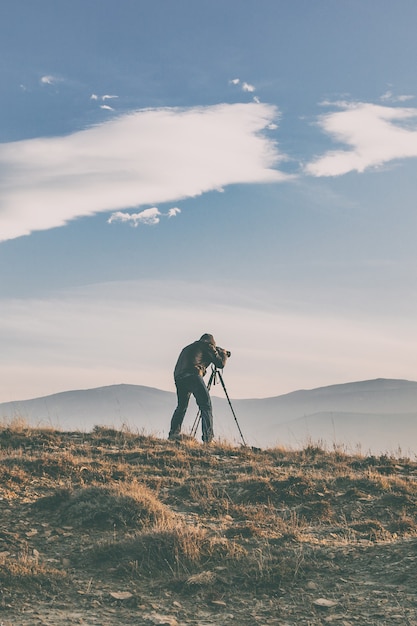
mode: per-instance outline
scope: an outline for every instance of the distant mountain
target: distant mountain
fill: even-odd
[[[233,403],[237,413],[242,416],[243,427],[249,430],[249,416],[255,414],[262,416],[256,423],[255,438],[262,442],[269,441],[268,445],[285,445],[299,448],[309,442],[320,442],[328,447],[341,446],[351,452],[359,449],[363,453],[389,453],[401,451],[405,454],[417,454],[417,382],[404,380],[376,379],[372,380],[335,385],[308,390],[302,390],[271,398],[256,400],[237,400]]]
[[[329,386],[310,390],[302,390],[271,398],[232,400],[232,405],[246,443],[260,447],[287,446],[298,448],[309,443],[319,443],[327,447],[340,446],[350,452],[358,450],[364,453],[392,453],[417,454],[417,381],[377,379]],[[0,419],[6,420],[21,417],[34,426],[48,425],[63,430],[90,430],[96,425],[124,427],[162,437],[167,437],[170,421],[176,402],[175,393],[143,386],[122,384],[85,390],[69,391],[34,399],[0,404]],[[238,444],[242,442],[235,419],[225,398],[213,396],[213,404],[216,436]],[[197,408],[192,398],[184,424],[184,431],[189,432],[197,414]]]
[[[164,429],[175,404],[175,394],[145,386],[121,384],[91,389],[68,391],[34,399],[0,404],[0,418],[12,418],[21,417],[33,425],[49,425],[64,430],[90,430],[96,425],[105,425],[119,428],[124,425],[133,429],[145,429],[150,434],[157,434]]]

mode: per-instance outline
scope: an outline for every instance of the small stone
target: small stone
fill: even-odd
[[[319,598],[314,601],[313,600],[313,605],[318,607],[321,608],[327,609],[332,608],[338,604],[338,602],[324,598]]]
[[[125,591],[127,592],[110,592],[110,596],[114,599],[116,600],[123,601],[129,600],[133,598],[133,594],[129,592]]]
[[[313,581],[309,581],[306,586],[308,590],[316,590],[318,587],[318,585]]]
[[[157,626],[178,626],[178,623],[175,617],[169,615],[165,615],[154,613],[150,615],[145,615],[144,617],[153,624]]]

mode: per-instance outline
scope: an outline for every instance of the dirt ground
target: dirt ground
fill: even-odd
[[[294,557],[292,573],[273,585],[240,585],[239,561],[235,564],[236,572],[228,571],[228,584],[206,584],[216,575],[220,580],[224,567],[220,561],[178,583],[174,574],[170,580],[168,566],[163,578],[121,577],[111,562],[98,565],[85,558],[98,542],[117,542],[128,530],[117,528],[88,528],[58,523],[56,516],[34,506],[35,500],[68,483],[69,478],[65,471],[54,477],[46,470],[51,459],[51,446],[48,451],[18,448],[3,447],[3,466],[7,465],[9,474],[3,476],[0,504],[0,568],[17,560],[33,570],[31,575],[20,570],[0,580],[0,626],[66,626],[74,624],[101,626],[165,625],[170,626],[243,625],[311,626],[316,625],[359,626],[417,625],[417,539],[412,532],[365,538],[357,534],[341,534],[340,525],[333,522],[303,524],[301,531],[290,540]],[[235,537],[239,544],[260,553],[257,534],[242,532],[245,527],[235,511],[205,511],[193,501],[178,497],[185,478],[173,479],[176,469],[158,494],[187,525],[199,525],[214,533]],[[231,494],[230,480],[247,458],[211,449],[199,457],[203,472],[217,482],[227,479]],[[101,444],[97,455],[79,456],[84,468],[96,462],[97,456],[115,452],[115,448]],[[28,477],[25,461],[34,459],[43,454],[43,470],[34,472]],[[175,467],[186,466],[188,472],[195,472],[195,459],[191,468],[186,454],[180,449]],[[154,468],[151,483],[162,470],[156,466],[148,450],[149,462]],[[58,458],[66,454],[60,441],[53,452]],[[134,455],[125,451],[125,463],[133,463]],[[175,450],[163,441],[160,452]],[[357,530],[363,512],[355,520]],[[267,540],[273,543],[271,527]],[[261,555],[258,560],[259,569],[263,567]],[[210,454],[217,457],[211,466]],[[273,517],[263,523],[273,525]],[[416,508],[414,500],[408,507]],[[155,447],[155,441],[145,445]]]
[[[5,626],[61,626],[80,624],[85,626],[182,625],[204,626],[213,624],[224,625],[335,625],[346,626],[356,624],[382,626],[394,624],[412,626],[417,625],[417,597],[416,593],[417,543],[413,540],[395,544],[362,546],[355,548],[335,548],[326,554],[326,559],[321,555],[316,569],[305,580],[277,589],[275,593],[255,594],[243,593],[237,588],[209,598],[201,591],[186,595],[160,589],[153,585],[117,584],[106,576],[106,571],[74,576],[69,587],[37,597],[23,593],[3,592],[0,613],[0,625]],[[47,559],[62,559],[61,555],[40,539],[37,544]],[[33,526],[19,521],[17,532]]]

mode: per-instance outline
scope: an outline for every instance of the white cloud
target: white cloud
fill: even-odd
[[[253,92],[255,91],[255,87],[252,85],[246,82],[245,81],[242,85],[242,90],[246,92]]]
[[[100,108],[104,110],[107,110],[114,111],[114,108],[108,105],[101,105]]]
[[[331,112],[320,117],[318,124],[335,141],[349,145],[351,149],[341,150],[333,150],[309,163],[305,168],[306,172],[314,176],[335,176],[345,174],[352,171],[363,172],[369,168],[379,166],[395,159],[417,157],[417,108],[409,108],[391,107],[359,102],[355,103],[340,102],[334,104],[342,110],[335,112]]]
[[[62,137],[43,138],[0,144],[0,167],[3,174],[0,184],[0,241],[63,225],[78,217],[189,198],[236,183],[262,183],[285,180],[289,177],[275,168],[284,157],[279,153],[276,143],[263,134],[264,129],[275,120],[279,112],[272,105],[248,103],[181,109],[147,109],[120,116],[106,123]]]
[[[108,221],[109,224],[116,221],[127,222],[131,222],[133,226],[137,227],[139,223],[150,225],[154,225],[159,223],[161,214],[159,210],[155,207],[146,209],[138,213],[129,214],[129,213],[119,211],[112,214]]]
[[[236,85],[234,86],[240,85],[240,88],[242,91],[251,93],[255,91],[256,90],[254,86],[253,85],[246,82],[241,83],[240,78],[236,78],[229,81],[229,84]]]
[[[146,209],[138,213],[131,213],[118,211],[112,214],[108,221],[109,224],[117,221],[124,222],[130,222],[132,226],[136,227],[141,223],[147,225],[155,225],[159,223],[161,217],[167,217],[169,218],[174,217],[182,211],[178,208],[170,208],[167,213],[161,213],[157,207],[151,207],[153,208]]]
[[[41,84],[50,85],[52,85],[60,81],[59,80],[58,78],[51,75],[43,75],[40,80]]]
[[[100,99],[103,101],[111,99],[115,99],[119,97],[120,96],[114,95],[107,95],[107,94],[100,96],[97,94],[93,93],[90,97],[91,100],[95,100],[96,101]]]

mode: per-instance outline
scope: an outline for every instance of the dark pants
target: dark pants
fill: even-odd
[[[211,442],[214,436],[213,425],[212,406],[210,396],[203,378],[198,375],[191,375],[175,381],[176,386],[178,403],[176,408],[172,417],[169,437],[174,437],[180,433],[182,424],[189,402],[192,393],[195,398],[198,406],[201,412],[202,428],[202,438],[204,442]]]

